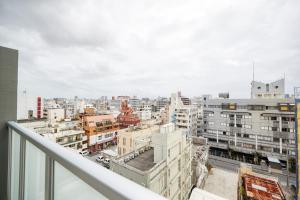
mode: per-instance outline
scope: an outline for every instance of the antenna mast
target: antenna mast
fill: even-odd
[[[255,79],[254,66],[254,60],[253,63],[253,82]]]

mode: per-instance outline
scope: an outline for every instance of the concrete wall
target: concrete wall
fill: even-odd
[[[16,120],[17,116],[17,94],[18,72],[18,51],[16,50],[3,47],[0,46],[0,158],[1,162],[0,167],[0,199],[8,199],[7,194],[7,177],[8,171],[7,173],[8,159],[8,130],[5,122],[12,120]]]

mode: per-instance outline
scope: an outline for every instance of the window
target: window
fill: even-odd
[[[123,138],[123,145],[126,145],[126,138]]]
[[[98,138],[98,140],[101,140],[102,139],[102,135],[99,135]]]
[[[126,152],[126,148],[123,148],[123,154],[127,153]]]

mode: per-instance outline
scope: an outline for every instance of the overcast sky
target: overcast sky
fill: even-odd
[[[250,98],[250,83],[252,79],[252,64],[255,60],[255,79],[259,81],[272,81],[286,76],[286,91],[291,94],[294,86],[300,86],[300,0],[184,0],[180,1],[172,0],[134,0],[78,0],[70,1],[52,0],[46,1],[42,0],[30,1],[0,0],[0,45],[19,49],[19,90],[26,89],[28,94],[50,97],[72,97],[76,95],[83,97],[94,97],[118,95],[135,95],[139,97],[167,96],[180,89],[185,96],[197,96],[203,94],[211,94],[215,95],[219,92],[230,92],[231,97]]]

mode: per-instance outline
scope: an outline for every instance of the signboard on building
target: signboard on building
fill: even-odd
[[[296,166],[297,178],[296,183],[297,181],[297,199],[299,200],[300,198],[300,190],[299,185],[300,181],[299,170],[300,150],[299,152],[300,142],[300,88],[295,88],[294,97],[295,95],[295,105],[296,115],[295,126],[296,132],[295,130],[297,143],[297,152],[296,150],[297,156],[297,162]]]

